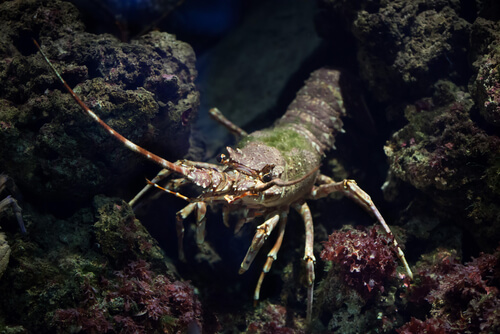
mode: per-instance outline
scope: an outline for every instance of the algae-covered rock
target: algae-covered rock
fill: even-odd
[[[92,212],[87,209],[81,210],[65,220],[38,213],[29,205],[25,203],[23,207],[23,215],[28,222],[28,235],[23,238],[9,238],[12,252],[8,269],[0,281],[0,317],[1,321],[11,326],[20,325],[32,332],[46,333],[51,331],[52,318],[56,309],[65,305],[70,305],[78,295],[85,276],[99,277],[106,271],[106,262],[104,257],[96,252],[92,239],[92,232],[90,224],[93,220]]]
[[[444,222],[460,226],[474,235],[473,248],[488,251],[495,249],[500,234],[498,197],[499,153],[499,138],[495,131],[498,126],[499,95],[498,16],[493,9],[499,7],[494,0],[467,2],[453,0],[435,1],[412,0],[372,1],[321,0],[318,24],[321,33],[331,45],[343,40],[355,41],[351,47],[358,56],[353,66],[358,70],[364,85],[374,101],[369,108],[389,140],[384,149],[389,161],[389,175],[384,186],[386,197],[405,207],[410,203],[417,204],[414,200],[433,203],[430,211]],[[412,217],[400,214],[400,222],[408,222]],[[400,187],[396,186],[397,180],[407,182]],[[411,214],[403,208],[399,213]]]
[[[321,33],[326,36],[338,36],[338,32],[333,30],[345,30],[356,39],[358,63],[360,74],[367,84],[374,98],[379,101],[387,101],[409,97],[415,97],[427,93],[430,85],[439,79],[449,77],[461,82],[466,82],[468,75],[461,70],[467,65],[468,34],[471,26],[461,15],[462,5],[458,0],[435,1],[415,0],[380,1],[366,1],[327,0],[319,2],[322,12],[320,21]],[[336,43],[336,38],[329,38],[330,43]]]
[[[8,264],[11,250],[6,240],[6,237],[4,233],[0,232],[0,279],[2,276],[4,271],[5,271]]]
[[[96,35],[85,32],[77,11],[70,3],[56,0],[34,1],[7,1],[0,5],[0,107],[0,169],[14,178],[21,189],[29,189],[31,195],[47,202],[62,201],[76,203],[87,200],[100,192],[119,194],[123,191],[125,180],[144,176],[137,172],[144,159],[126,149],[82,112],[70,95],[62,87],[35,47],[31,38],[35,38],[62,76],[88,106],[113,128],[136,143],[174,160],[187,152],[191,120],[196,116],[199,99],[193,81],[196,76],[195,57],[191,47],[166,33],[152,32],[128,43],[123,43],[111,35]]]
[[[24,208],[24,215],[37,224],[30,223],[27,237],[21,238],[10,238],[12,252],[10,258],[9,268],[0,280],[0,326],[4,323],[10,326],[21,326],[34,333],[54,333],[58,327],[63,332],[69,331],[73,323],[71,319],[62,320],[58,315],[64,310],[79,309],[82,314],[96,314],[96,320],[86,318],[83,326],[89,326],[85,331],[90,333],[102,316],[111,322],[113,316],[122,316],[130,310],[123,308],[123,298],[128,295],[136,304],[142,301],[131,291],[127,290],[129,283],[140,279],[167,289],[156,291],[155,298],[170,299],[170,325],[174,328],[186,328],[188,321],[179,319],[189,319],[190,315],[182,315],[182,307],[199,308],[199,303],[194,295],[193,287],[187,283],[179,281],[177,271],[158,247],[156,242],[135,218],[127,204],[120,200],[99,196],[94,199],[94,207],[81,209],[70,217],[62,219],[49,215],[39,213],[27,204]],[[116,273],[121,271],[127,273],[127,282],[123,281],[123,277]],[[116,309],[116,303],[122,299],[122,308]],[[110,316],[105,312],[112,309],[116,312]],[[105,306],[93,304],[97,300]],[[147,280],[140,274],[149,274]],[[139,322],[145,319],[140,317],[134,320]],[[200,319],[198,312],[193,318]],[[121,228],[121,237],[116,229]],[[120,328],[116,320],[116,329]],[[132,267],[138,269],[130,271]]]
[[[444,216],[462,226],[472,234],[484,250],[494,250],[500,236],[500,211],[496,199],[500,194],[498,184],[498,175],[500,175],[500,139],[496,136],[490,135],[478,126],[471,118],[471,108],[475,105],[469,94],[461,90],[451,83],[442,81],[434,86],[435,92],[433,97],[424,99],[408,106],[404,112],[410,123],[395,133],[385,147],[385,151],[389,159],[391,171],[394,175],[427,194],[435,204],[438,215]]]
[[[155,264],[159,261],[164,265],[166,264],[163,252],[159,247],[157,242],[149,233],[135,216],[131,208],[123,200],[111,200],[102,196],[97,196],[94,200],[94,206],[97,211],[98,220],[94,224],[96,239],[101,249],[103,254],[110,258],[114,263],[127,263],[132,260],[142,259]]]
[[[173,160],[185,154],[188,148],[190,124],[197,112],[198,95],[193,82],[196,76],[193,50],[167,33],[153,32],[129,43],[123,43],[110,35],[95,35],[85,32],[77,11],[69,2],[54,0],[1,2],[0,8],[0,170],[15,179],[25,199],[20,202],[28,232],[26,236],[18,237],[5,228],[10,245],[1,240],[2,267],[10,250],[9,266],[0,280],[0,332],[17,331],[40,333],[68,332],[78,330],[97,332],[91,323],[99,317],[82,324],[60,321],[57,311],[84,308],[94,293],[103,304],[109,301],[107,283],[119,292],[125,283],[115,273],[124,272],[131,262],[143,264],[151,276],[169,282],[157,296],[170,299],[169,328],[186,329],[190,318],[181,314],[186,303],[192,310],[199,305],[191,285],[179,281],[176,271],[124,201],[95,195],[104,192],[122,195],[131,179],[142,179],[143,158],[130,152],[84,115],[69,93],[65,91],[30,39],[34,37],[62,76],[88,106],[116,130],[140,145]],[[116,333],[126,326],[117,320]],[[129,276],[133,282],[138,273],[133,272]]]
[[[478,73],[470,85],[471,92],[475,99],[481,115],[487,122],[497,127],[500,127],[500,22],[490,21],[483,18],[478,18],[474,23],[472,27],[472,35],[471,40],[477,44],[472,55],[476,57],[473,66]]]

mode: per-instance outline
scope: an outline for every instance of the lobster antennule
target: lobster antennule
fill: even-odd
[[[159,189],[163,191],[173,195],[186,201],[191,202],[191,199],[188,197],[181,194],[177,192],[175,192],[160,186],[157,184],[147,179],[146,180],[147,184]]]
[[[129,149],[142,155],[151,161],[162,166],[164,168],[180,174],[190,179],[189,175],[191,171],[191,169],[178,165],[166,160],[151,152],[135,144],[123,136],[98,117],[76,94],[69,86],[47,57],[36,40],[32,39],[35,45],[38,49],[46,62],[51,68],[59,80],[77,103],[85,114],[89,116],[102,127],[111,135],[124,144]]]

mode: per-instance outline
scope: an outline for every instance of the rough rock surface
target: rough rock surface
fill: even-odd
[[[8,264],[11,250],[6,240],[6,237],[4,233],[0,232],[0,278],[1,278]]]
[[[476,59],[473,66],[477,74],[471,85],[470,89],[477,103],[481,116],[489,123],[500,128],[500,22],[491,21],[480,17],[474,23],[472,27],[471,40],[475,43],[472,56]]]
[[[386,113],[375,116],[386,121],[384,132],[391,126],[408,122],[403,128],[393,127],[388,134],[394,133],[384,148],[390,164],[390,176],[385,186],[387,198],[399,198],[389,192],[396,179],[403,180],[429,197],[433,203],[437,215],[464,227],[473,233],[477,248],[492,251],[496,246],[496,239],[500,234],[499,209],[494,200],[498,195],[499,138],[489,126],[497,127],[499,89],[498,24],[491,8],[495,7],[491,0],[475,3],[452,0],[438,1],[371,1],[351,2],[340,0],[336,1],[320,1],[321,13],[318,26],[331,44],[343,33],[355,39],[358,69],[371,98],[380,104],[372,107],[374,114],[377,109]]]
[[[30,205],[25,205],[23,213],[30,221],[27,238],[10,238],[12,252],[9,267],[0,281],[0,332],[11,330],[16,324],[26,332],[46,333],[67,332],[79,326],[84,328],[84,332],[104,332],[109,326],[118,332],[124,328],[115,315],[126,316],[128,311],[134,312],[140,303],[149,300],[143,307],[154,301],[142,290],[133,290],[130,283],[144,281],[146,273],[151,279],[159,276],[182,288],[177,296],[174,291],[156,291],[156,297],[178,299],[170,307],[171,322],[162,325],[157,322],[154,315],[129,319],[128,326],[137,325],[140,330],[141,323],[153,324],[159,328],[176,328],[184,333],[188,323],[179,323],[175,317],[201,319],[195,314],[183,314],[181,307],[185,307],[185,303],[198,304],[192,288],[188,283],[180,282],[175,268],[164,255],[157,243],[134,216],[130,207],[122,200],[96,196],[91,207],[81,209],[67,219],[58,219],[51,215],[37,213]],[[120,284],[122,278],[117,274],[141,263],[142,270],[129,272],[130,285]],[[55,315],[62,312],[68,317],[63,319]],[[145,299],[141,300],[135,292],[144,294]],[[128,305],[123,301],[129,297]]]
[[[468,78],[467,74],[460,71],[467,62],[467,54],[469,23],[460,16],[461,8],[460,1],[454,0],[445,1],[407,0],[385,1],[357,1],[339,0],[337,1],[321,1],[320,5],[323,9],[319,26],[323,28],[322,34],[328,36],[337,36],[338,32],[330,31],[339,28],[353,35],[356,39],[358,63],[360,74],[367,84],[375,99],[382,101],[418,96],[428,92],[429,86],[440,79],[449,77],[464,83]],[[336,24],[329,24],[325,22],[340,22]],[[331,38],[331,43],[336,40]]]
[[[31,39],[35,38],[68,83],[89,107],[119,132],[139,145],[147,147],[168,158],[178,158],[186,154],[191,121],[196,114],[199,100],[193,81],[196,77],[195,56],[190,46],[177,40],[167,33],[152,32],[129,44],[121,42],[111,35],[95,35],[85,32],[76,10],[70,3],[59,1],[8,1],[0,5],[0,83],[0,142],[0,169],[15,179],[21,190],[29,189],[31,195],[48,202],[69,200],[74,203],[90,199],[94,194],[104,192],[115,194],[120,193],[120,185],[137,173],[142,158],[124,148],[83,114],[71,96],[64,90],[38,52]]]
[[[318,27],[328,43],[344,47],[340,52],[357,56],[350,66],[362,77],[362,85],[367,91],[369,107],[381,132],[385,133],[385,142],[374,149],[384,150],[389,162],[386,181],[382,186],[387,204],[393,205],[383,213],[391,224],[400,224],[405,233],[402,239],[395,233],[397,240],[406,245],[405,252],[414,271],[415,280],[405,283],[415,288],[413,298],[405,293],[400,302],[397,298],[389,304],[398,308],[398,314],[390,314],[394,309],[389,307],[378,314],[379,322],[365,314],[353,319],[350,329],[369,323],[371,327],[390,325],[400,333],[431,331],[434,325],[445,333],[454,333],[456,327],[461,332],[490,332],[500,322],[496,305],[490,308],[489,303],[498,305],[498,279],[476,280],[491,285],[473,296],[469,294],[461,302],[439,299],[442,314],[438,314],[415,302],[415,298],[428,301],[423,290],[437,295],[448,290],[443,286],[433,287],[414,263],[433,253],[454,254],[439,260],[441,265],[478,258],[482,252],[491,253],[499,246],[500,230],[500,187],[500,139],[498,135],[500,86],[499,25],[500,14],[498,1],[418,0],[372,1],[321,0]],[[446,271],[442,276],[459,287],[460,295],[469,284],[468,279],[482,277],[475,274],[458,274],[463,268],[457,265],[458,272]],[[360,315],[356,310],[360,303],[338,293],[339,288],[329,298],[337,305],[348,305],[352,314]],[[343,319],[345,312],[335,309],[328,315],[330,330],[340,330],[336,319]],[[466,319],[467,325],[456,325],[455,309],[459,309],[461,320]],[[385,304],[382,299],[370,306],[370,311]],[[479,269],[497,266],[492,260],[489,266],[478,265]],[[420,326],[417,318],[426,320]],[[462,312],[469,307],[475,312]],[[400,327],[403,321],[409,323],[404,327]]]
[[[440,81],[434,86],[435,94],[432,98],[426,98],[406,107],[405,114],[410,123],[395,133],[384,148],[393,174],[428,195],[435,204],[438,216],[450,219],[465,229],[483,249],[490,251],[496,248],[500,235],[500,208],[495,204],[500,192],[498,185],[500,170],[500,138],[489,135],[469,117],[474,104],[470,95],[449,82]]]
[[[187,152],[191,123],[197,112],[199,100],[194,84],[196,74],[194,54],[190,46],[165,33],[153,32],[129,43],[123,43],[111,35],[96,35],[85,32],[75,7],[68,2],[56,0],[2,1],[0,9],[0,170],[14,179],[24,199],[16,197],[22,208],[28,234],[22,237],[13,230],[18,227],[2,214],[1,222],[10,244],[0,233],[0,269],[4,269],[10,252],[10,262],[0,281],[0,332],[35,332],[39,333],[72,332],[77,328],[89,332],[122,331],[127,326],[140,329],[147,325],[155,327],[158,332],[177,331],[186,332],[190,322],[197,326],[201,318],[199,305],[192,286],[179,280],[176,270],[152,237],[136,218],[130,207],[124,201],[96,195],[103,192],[120,195],[133,179],[143,180],[144,158],[131,153],[83,114],[69,93],[65,91],[39,53],[31,39],[36,39],[62,76],[91,109],[118,131],[138,144],[172,160],[182,157]],[[110,292],[106,288],[113,284],[115,294],[124,293],[118,272],[127,272],[129,281],[151,283],[150,277],[160,276],[164,283],[157,286],[173,290],[158,290],[156,298],[139,299],[146,290],[129,291],[105,307],[97,303],[109,302]],[[134,318],[138,306],[151,308],[151,317]],[[157,296],[173,302],[166,307],[155,307],[154,303]],[[167,314],[170,318],[168,324],[157,320]],[[134,265],[138,270],[127,270]],[[126,304],[123,298],[130,298]]]

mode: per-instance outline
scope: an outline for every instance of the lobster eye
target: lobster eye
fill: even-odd
[[[271,173],[268,173],[262,176],[262,181],[266,183],[271,181],[272,180],[272,176]]]
[[[224,161],[225,157],[225,155],[223,154],[219,154],[221,155],[218,155],[216,159],[218,163],[222,163]]]

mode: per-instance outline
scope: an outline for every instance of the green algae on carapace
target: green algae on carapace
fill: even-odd
[[[311,142],[288,125],[281,125],[273,128],[257,131],[244,138],[238,143],[237,147],[242,149],[247,146],[250,142],[260,142],[265,145],[276,148],[281,154],[285,160],[287,166],[286,170],[292,172],[288,175],[286,180],[290,180],[304,176],[308,171],[319,163],[320,157],[309,152],[314,152],[315,150]]]

